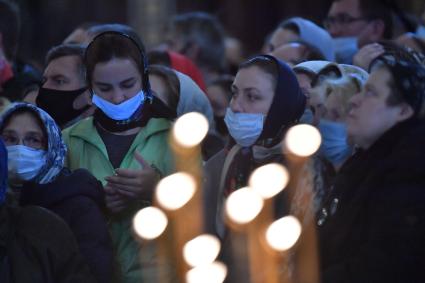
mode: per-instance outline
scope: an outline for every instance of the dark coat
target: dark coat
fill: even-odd
[[[328,199],[324,213],[319,217],[319,221],[324,221],[319,227],[322,276],[324,282],[425,282],[424,264],[425,260],[425,124],[413,121],[407,121],[394,127],[388,131],[367,150],[356,154],[343,166],[336,178],[333,191]]]
[[[104,195],[103,188],[100,182],[95,178],[85,169],[78,169],[71,173],[67,170],[63,171],[60,176],[51,183],[42,185],[29,182],[23,186],[20,201],[21,206],[32,205],[37,205],[50,210],[62,218],[68,224],[75,236],[81,252],[87,261],[92,272],[100,282],[111,282],[113,273],[113,250],[110,236],[106,221],[100,208],[104,206]]]
[[[86,263],[79,252],[77,244],[68,226],[58,217],[49,211],[39,207],[28,207],[24,208],[1,206],[0,207],[0,282],[5,283],[85,283],[97,282],[92,276]]]

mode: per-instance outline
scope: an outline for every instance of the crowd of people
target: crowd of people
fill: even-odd
[[[218,236],[222,243],[221,259],[228,267],[227,282],[252,282],[249,265],[243,266],[232,253],[234,246],[242,247],[230,235],[224,213],[225,200],[234,192],[247,186],[251,173],[258,167],[271,163],[288,164],[289,158],[282,150],[282,142],[288,130],[297,124],[308,124],[317,128],[323,138],[320,148],[306,164],[294,193],[280,192],[273,200],[275,220],[296,210],[308,211],[314,221],[301,221],[303,226],[313,222],[317,237],[320,282],[425,282],[422,266],[425,261],[425,25],[425,19],[406,17],[392,1],[333,0],[322,26],[301,16],[284,19],[265,39],[262,50],[248,56],[243,50],[241,42],[227,34],[217,18],[202,11],[176,15],[169,21],[165,43],[147,51],[140,36],[131,26],[115,23],[92,23],[80,25],[47,53],[43,71],[16,59],[19,30],[19,10],[15,3],[0,1],[0,282],[126,282],[160,282],[159,270],[167,275],[169,282],[178,282],[172,262],[159,262],[157,247],[138,239],[133,232],[132,220],[137,211],[153,204],[156,185],[160,180],[177,171],[169,136],[175,119],[189,112],[199,112],[207,118],[209,130],[201,146],[203,173],[202,195],[204,232]],[[293,282],[304,282],[295,268],[291,274]],[[302,200],[313,194],[311,205],[302,207]],[[289,270],[293,263],[280,267]]]

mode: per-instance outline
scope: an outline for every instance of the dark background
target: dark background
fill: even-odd
[[[170,12],[158,14],[161,18],[155,22],[165,23],[172,14],[190,11],[200,10],[209,12],[217,16],[221,21],[229,34],[242,40],[248,52],[254,52],[262,46],[264,39],[282,19],[292,16],[300,16],[308,18],[320,24],[330,5],[330,0],[197,0],[78,0],[15,0],[21,8],[21,15],[22,27],[20,48],[18,54],[21,59],[41,64],[47,51],[51,46],[59,44],[75,27],[84,22],[115,22],[129,24],[138,30],[143,30],[143,28],[134,26],[147,11],[139,8],[149,6],[151,11],[164,8],[164,4],[169,7]],[[403,0],[398,4],[407,11],[420,13],[424,5],[424,0]],[[140,13],[134,13],[134,2],[136,1]],[[146,38],[143,33],[142,37]]]

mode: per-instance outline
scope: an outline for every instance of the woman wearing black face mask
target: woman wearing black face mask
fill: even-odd
[[[44,80],[36,98],[36,104],[51,115],[61,128],[65,128],[88,116],[92,115],[94,110],[91,101],[90,94],[86,85],[84,71],[85,69],[83,63],[85,48],[79,45],[67,44],[52,47],[46,57],[46,67],[43,74]]]
[[[132,235],[132,218],[138,210],[151,204],[153,190],[160,177],[170,174],[174,169],[168,144],[169,120],[155,117],[172,117],[176,114],[170,112],[166,106],[151,94],[142,48],[131,38],[125,34],[114,32],[104,32],[94,38],[86,50],[85,60],[89,87],[92,93],[92,101],[97,107],[94,116],[83,120],[64,131],[64,137],[69,149],[68,164],[71,169],[86,168],[98,179],[102,182],[106,195],[106,204],[109,211],[110,228],[118,259],[119,269],[122,275],[122,282],[139,282],[145,279],[148,282],[155,282],[155,272],[151,270],[154,266],[152,262],[153,255],[135,242]]]

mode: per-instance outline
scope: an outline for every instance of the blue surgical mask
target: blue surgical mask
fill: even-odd
[[[333,44],[335,53],[335,57],[337,62],[343,64],[352,64],[354,55],[358,52],[358,45],[357,38],[355,37],[339,37],[337,38],[333,38]]]
[[[416,33],[417,36],[421,38],[425,38],[425,26],[421,25],[420,24],[417,28]]]
[[[314,115],[311,109],[307,108],[304,112],[300,119],[299,118],[299,122],[303,124],[307,124],[312,125],[314,120]]]
[[[145,96],[143,90],[131,98],[119,104],[114,104],[102,98],[95,94],[93,94],[92,102],[100,109],[101,109],[104,114],[110,118],[114,120],[125,120],[131,117],[133,113],[138,110],[141,105],[143,104]]]
[[[318,127],[320,132],[322,136],[322,143],[320,148],[319,153],[335,166],[341,165],[348,157],[352,155],[353,150],[351,146],[347,142],[347,132],[346,125],[342,123],[325,120],[320,120]]]
[[[7,146],[8,156],[8,171],[10,180],[14,180],[27,181],[34,179],[40,171],[43,166],[46,162],[46,150],[35,149],[22,145],[14,145],[12,146]]]
[[[224,120],[228,128],[230,134],[237,143],[245,148],[254,144],[260,136],[262,132],[265,118],[265,115],[261,114],[241,113],[235,113],[228,107],[226,113]]]

